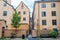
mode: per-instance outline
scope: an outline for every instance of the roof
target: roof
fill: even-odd
[[[29,9],[27,5],[26,6],[25,4],[22,0],[16,8],[17,9],[20,5],[21,4],[25,5],[25,6]]]
[[[39,3],[42,2],[60,2],[60,0],[42,0],[40,1],[35,1]]]

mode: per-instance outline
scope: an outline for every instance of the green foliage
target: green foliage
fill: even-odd
[[[14,28],[18,28],[20,24],[21,17],[20,16],[17,12],[17,10],[13,15],[12,21],[12,25]]]
[[[52,37],[56,37],[57,36],[57,32],[53,30],[53,31],[50,32],[50,36]]]
[[[6,38],[2,37],[1,36],[0,40],[6,40]]]

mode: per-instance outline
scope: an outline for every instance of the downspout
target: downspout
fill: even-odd
[[[38,2],[38,15],[37,24],[37,28],[38,38],[40,35],[39,36],[40,32],[39,34],[40,30],[40,9],[39,0]]]

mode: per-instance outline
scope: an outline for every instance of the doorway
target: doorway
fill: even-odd
[[[5,27],[2,27],[2,37],[4,37],[4,35]]]

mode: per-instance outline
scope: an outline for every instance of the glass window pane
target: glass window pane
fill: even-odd
[[[4,1],[4,6],[8,6],[7,5]],[[6,1],[7,3],[7,0],[3,0]]]
[[[46,25],[46,20],[42,20],[42,25]]]
[[[18,14],[22,13],[20,12],[19,10]]]
[[[56,16],[56,11],[52,11],[52,16]]]
[[[24,16],[23,21],[26,21],[26,18]]]
[[[51,7],[55,7],[56,6],[55,3],[51,3]]]
[[[3,11],[3,16],[7,16],[7,11]]]
[[[57,25],[57,21],[56,20],[52,20],[52,25]]]
[[[43,17],[46,16],[46,12],[43,11],[42,14]]]
[[[25,10],[23,13],[24,14],[26,14]]]
[[[4,2],[4,6],[7,6],[6,2],[5,4]]]
[[[42,6],[41,4],[42,8],[46,8],[46,4],[42,4]]]

